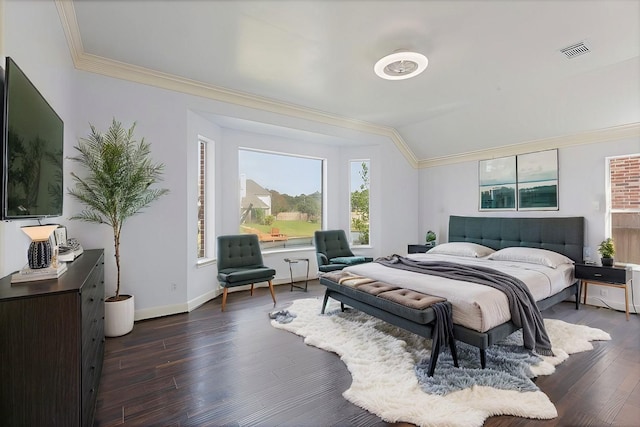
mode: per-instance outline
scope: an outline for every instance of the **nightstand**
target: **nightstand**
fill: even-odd
[[[435,242],[431,243],[423,244],[409,244],[407,250],[408,254],[417,253],[425,253],[430,249],[434,247],[435,247]]]
[[[630,282],[632,281],[632,270],[621,267],[607,267],[598,265],[582,264],[575,264],[575,278],[580,280],[582,284],[583,300],[583,304],[586,304],[587,288],[589,283],[594,285],[605,286],[624,289],[625,295],[625,307],[626,319],[629,320],[628,291]]]

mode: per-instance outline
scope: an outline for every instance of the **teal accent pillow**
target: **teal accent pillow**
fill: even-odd
[[[361,263],[365,262],[365,257],[361,256],[348,256],[346,257],[335,257],[330,260],[330,263],[335,264],[341,264],[352,265]]]

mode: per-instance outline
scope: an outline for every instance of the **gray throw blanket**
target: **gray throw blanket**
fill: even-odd
[[[436,343],[441,347],[449,346],[452,353],[455,351],[450,345],[450,338],[454,337],[451,306],[443,302],[439,302],[432,305],[431,307],[434,311],[436,318],[436,324],[432,334],[432,345],[436,345]]]
[[[490,286],[503,292],[507,296],[513,323],[517,326],[522,328],[524,347],[541,355],[552,356],[551,343],[546,331],[542,316],[531,293],[522,281],[512,276],[487,267],[471,266],[448,262],[434,262],[420,261],[394,254],[390,256],[376,259],[376,262],[388,267],[443,277],[456,280],[460,280]]]

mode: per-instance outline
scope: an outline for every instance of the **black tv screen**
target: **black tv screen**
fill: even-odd
[[[5,66],[3,92],[2,155],[2,219],[16,219],[37,218],[62,215],[63,197],[63,121],[25,74],[11,58],[7,56]]]

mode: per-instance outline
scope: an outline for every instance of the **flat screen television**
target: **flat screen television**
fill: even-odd
[[[6,220],[50,217],[62,215],[63,199],[63,121],[25,74],[11,58],[7,56],[5,66],[2,87],[3,108],[2,115],[2,149],[0,156],[2,162],[1,219]]]

